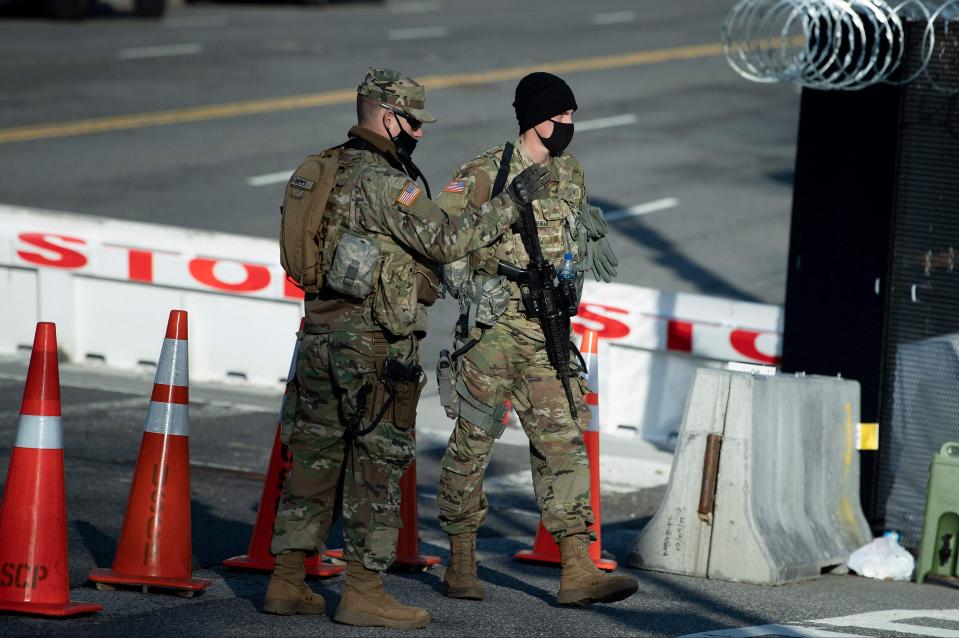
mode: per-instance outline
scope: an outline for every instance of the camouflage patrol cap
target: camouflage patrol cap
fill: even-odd
[[[364,80],[357,90],[358,94],[392,106],[418,120],[425,123],[436,122],[436,118],[425,109],[425,88],[414,80],[393,70],[370,67]]]

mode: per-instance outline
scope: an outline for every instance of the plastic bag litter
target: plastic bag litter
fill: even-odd
[[[863,576],[875,579],[905,581],[911,578],[915,565],[915,560],[911,554],[898,544],[896,537],[892,535],[886,535],[875,539],[851,553],[848,562],[849,569]]]

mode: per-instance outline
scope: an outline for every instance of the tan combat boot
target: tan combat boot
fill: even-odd
[[[482,582],[477,578],[476,549],[476,533],[463,533],[449,536],[451,553],[449,565],[445,571],[444,582],[444,592],[447,597],[454,598],[476,600],[482,600],[485,596],[485,588]]]
[[[266,592],[262,612],[283,615],[292,615],[296,614],[313,615],[323,614],[325,610],[325,602],[323,598],[312,591],[305,581],[306,572],[304,567],[305,553],[301,550],[277,555],[275,567]]]
[[[380,579],[379,572],[366,569],[360,562],[350,561],[347,566],[347,573],[346,587],[333,619],[340,623],[357,626],[374,626],[405,629],[415,629],[424,628],[430,623],[430,617],[426,609],[403,605],[386,593]]]
[[[557,597],[558,604],[585,605],[597,602],[608,603],[626,599],[638,590],[638,581],[632,577],[606,574],[595,565],[588,555],[589,537],[585,535],[577,535],[561,538],[559,545],[562,562],[562,570],[560,588]]]

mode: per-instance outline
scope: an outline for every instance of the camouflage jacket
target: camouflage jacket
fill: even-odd
[[[426,334],[425,306],[433,302],[438,291],[438,281],[429,279],[431,265],[448,263],[461,258],[469,252],[490,244],[516,220],[517,210],[506,193],[477,207],[463,206],[447,213],[435,203],[400,169],[393,142],[357,125],[350,130],[349,136],[364,141],[357,149],[348,147],[343,150],[327,209],[340,211],[349,232],[376,239],[393,263],[388,274],[383,267],[378,289],[365,300],[347,298],[327,288],[305,300],[308,331],[314,333],[341,331],[368,332],[384,330],[400,336],[413,333]],[[392,321],[384,326],[383,313],[392,315]]]
[[[551,178],[550,195],[533,202],[533,210],[544,258],[557,267],[561,266],[564,251],[573,253],[575,263],[581,260],[575,240],[577,220],[586,202],[586,191],[583,171],[577,159],[571,154],[566,153],[550,159],[549,168]],[[437,199],[441,207],[450,212],[479,208],[490,198],[493,183],[499,169],[505,144],[486,151],[470,162],[460,167]],[[528,264],[529,258],[519,234],[510,231],[501,236],[496,242],[475,252],[447,267],[447,283],[454,292],[475,274],[495,276],[497,262],[501,260],[524,268]],[[538,322],[526,319],[521,310],[519,285],[510,282],[510,300],[505,313],[498,322],[533,339],[544,340]],[[517,138],[513,143],[515,148],[510,163],[508,183],[533,162],[524,152],[521,140]]]

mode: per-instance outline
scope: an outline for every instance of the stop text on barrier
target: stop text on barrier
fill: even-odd
[[[303,292],[287,279],[283,270],[276,264],[257,263],[234,258],[182,254],[172,250],[94,241],[75,236],[46,232],[22,232],[17,235],[16,256],[24,265],[73,271],[103,278],[147,284],[164,285],[276,299],[299,300],[303,298]]]

